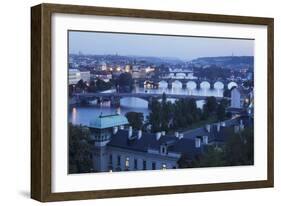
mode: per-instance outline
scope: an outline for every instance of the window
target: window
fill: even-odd
[[[125,163],[125,167],[128,168],[129,168],[129,157],[126,157]]]
[[[167,166],[164,162],[162,165],[162,169],[164,170],[167,169]]]
[[[117,165],[120,166],[121,164],[121,158],[119,154],[117,157]]]
[[[154,162],[152,162],[152,170],[156,170],[156,163]]]
[[[146,162],[147,161],[143,160],[143,170],[146,170]]]
[[[138,163],[137,159],[134,159],[134,169],[137,170],[138,168]]]

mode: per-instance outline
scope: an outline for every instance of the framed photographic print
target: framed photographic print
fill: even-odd
[[[269,18],[174,12],[50,4],[41,4],[31,8],[31,62],[32,78],[31,87],[31,118],[31,197],[40,201],[53,201],[164,194],[273,187],[274,178],[273,157],[274,152],[273,131],[273,19]]]

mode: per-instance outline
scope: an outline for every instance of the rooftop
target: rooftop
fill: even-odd
[[[91,121],[90,122],[89,127],[92,128],[100,129],[111,128],[117,126],[119,126],[129,124],[129,123],[126,117],[122,115],[118,114],[110,115],[105,115],[103,116],[102,114],[95,119]]]

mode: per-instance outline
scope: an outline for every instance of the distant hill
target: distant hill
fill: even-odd
[[[239,69],[247,67],[248,68],[253,68],[254,62],[254,57],[252,56],[223,56],[219,57],[202,57],[195,59],[189,62],[195,65],[203,66],[209,66],[214,65],[228,68]]]

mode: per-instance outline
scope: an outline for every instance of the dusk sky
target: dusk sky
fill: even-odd
[[[189,60],[200,57],[223,56],[231,56],[232,54],[236,56],[254,56],[254,40],[236,39],[209,38],[195,37],[162,36],[152,35],[121,34],[117,33],[86,32],[69,31],[69,53],[76,53],[81,52],[85,54],[108,54],[129,55],[145,56],[168,57],[178,58],[184,60]]]

